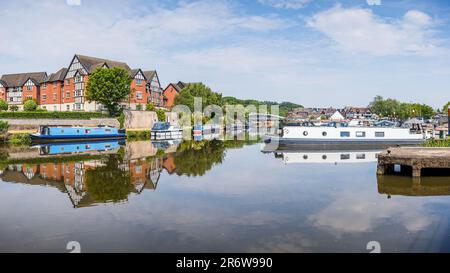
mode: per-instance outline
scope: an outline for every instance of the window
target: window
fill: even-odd
[[[304,131],[303,134],[304,136],[308,136],[308,132],[306,131]]]
[[[340,131],[340,136],[343,137],[350,137],[350,132],[346,131],[342,131],[341,133]]]
[[[137,174],[143,173],[142,172],[142,166],[138,165],[140,166],[136,166],[135,169]]]
[[[324,131],[322,134],[325,138],[327,136],[327,132]]]
[[[66,93],[66,98],[70,98],[70,92],[68,90]]]
[[[137,92],[136,94],[136,98],[137,100],[141,100],[142,98],[142,93],[141,92]]]
[[[136,85],[140,86],[141,84],[142,86],[142,80],[141,79],[137,79],[136,81]]]
[[[53,93],[53,100],[56,100],[57,98],[57,94],[55,93]]]
[[[66,105],[66,111],[70,111],[70,105]]]
[[[43,83],[43,87],[42,85],[43,89],[46,89],[47,84],[45,83]]]
[[[375,132],[375,137],[385,137],[385,133],[383,132]]]
[[[365,159],[366,157],[366,155],[364,154],[357,154],[356,157],[356,159],[361,160]]]
[[[341,154],[340,158],[342,159],[340,160],[349,160],[350,158],[350,154]]]
[[[30,91],[32,90],[32,86],[27,86],[27,90]]]
[[[366,137],[366,132],[361,131],[357,131],[356,133],[356,137]]]
[[[45,93],[42,97],[43,100],[46,100],[47,96]]]
[[[66,81],[66,85],[70,85],[70,79],[67,79]]]
[[[86,129],[85,132],[87,134],[91,133],[91,130],[90,129]]]

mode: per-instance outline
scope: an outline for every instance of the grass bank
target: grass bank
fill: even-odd
[[[450,147],[450,138],[446,138],[448,139],[436,140],[430,140],[426,142],[424,146],[427,147]]]
[[[127,140],[143,140],[150,139],[151,133],[150,135],[151,131],[149,130],[127,130],[126,134],[127,136]]]
[[[0,119],[58,119],[85,119],[87,120],[93,118],[106,118],[111,117],[106,114],[95,112],[58,112],[36,111],[31,111],[29,112],[0,112]]]

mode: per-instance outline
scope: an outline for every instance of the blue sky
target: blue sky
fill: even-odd
[[[216,91],[236,97],[295,102],[308,106],[324,106],[367,105],[376,94],[405,101],[426,103],[438,108],[450,99],[450,1],[362,0],[337,1],[325,0],[184,1],[166,0],[161,1],[77,0],[0,1],[0,74],[30,71],[46,71],[50,73],[68,64],[75,53],[126,61],[130,66],[157,70],[163,85],[180,80],[187,81],[202,81]]]

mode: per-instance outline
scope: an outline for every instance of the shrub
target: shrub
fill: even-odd
[[[164,122],[166,120],[165,111],[162,109],[157,109],[156,111],[158,118],[158,119],[160,122]]]
[[[16,105],[12,105],[9,107],[10,111],[14,112],[18,111],[19,107]]]
[[[0,99],[0,111],[7,111],[8,109],[8,104],[2,99]]]
[[[120,128],[124,128],[125,124],[125,114],[122,112],[119,117],[118,120],[120,124]]]
[[[9,140],[8,141],[9,144],[16,145],[30,145],[31,143],[31,139],[29,135],[30,134],[13,134]]]
[[[137,112],[138,111],[142,111],[143,109],[143,105],[141,104],[137,104],[136,107]]]
[[[0,112],[0,118],[21,119],[79,119],[84,119],[99,118],[110,117],[106,114],[104,114],[97,112],[59,112],[37,111],[32,111],[30,112]]]
[[[37,107],[37,105],[36,101],[32,100],[33,99],[29,99],[24,102],[24,111],[30,112],[31,111],[36,111]]]
[[[146,111],[155,111],[155,105],[154,104],[150,102],[150,104],[149,102],[146,106]]]
[[[127,138],[130,139],[138,140],[141,139],[149,139],[151,134],[149,130],[138,131],[130,130],[128,131],[127,132]]]
[[[6,121],[0,121],[0,133],[5,133],[7,131],[9,127],[9,123]]]

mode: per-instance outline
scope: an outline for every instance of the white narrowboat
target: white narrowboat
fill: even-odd
[[[404,145],[417,145],[423,143],[426,139],[426,135],[419,126],[417,130],[408,128],[392,127],[350,127],[344,123],[331,126],[313,126],[309,127],[297,126],[287,126],[282,129],[280,136],[268,136],[265,140],[266,144],[293,145],[308,145],[331,146],[337,145],[350,146],[354,145],[363,146],[381,146]]]

